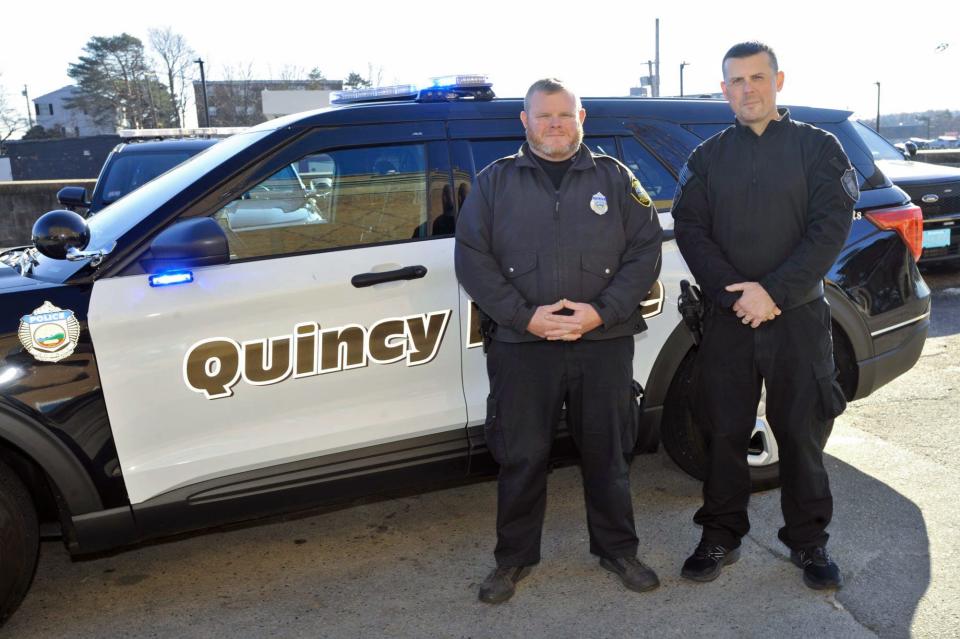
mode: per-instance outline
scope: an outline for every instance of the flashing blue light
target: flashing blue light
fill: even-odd
[[[188,283],[193,282],[194,279],[191,271],[174,271],[149,276],[149,283],[151,287],[160,287]]]

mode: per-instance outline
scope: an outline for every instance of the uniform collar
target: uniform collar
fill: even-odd
[[[763,136],[771,135],[775,135],[781,130],[785,129],[790,122],[790,116],[789,109],[785,107],[778,107],[779,120],[771,120],[764,131]],[[735,119],[735,127],[740,134],[753,138],[759,138],[749,126],[742,123],[737,119]]]
[[[593,153],[582,143],[581,143],[573,162],[570,166],[570,170],[583,170],[597,167],[596,166]],[[534,158],[527,142],[524,142],[517,154],[517,158],[516,162],[517,166],[524,166],[532,168],[539,168],[540,166]]]

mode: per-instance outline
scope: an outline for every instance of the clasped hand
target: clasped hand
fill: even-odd
[[[759,282],[742,282],[726,286],[725,290],[732,292],[741,292],[741,296],[732,308],[744,324],[748,324],[753,328],[759,327],[761,323],[772,320],[781,314],[781,310]]]
[[[561,340],[566,341],[576,341],[584,334],[601,325],[602,320],[592,305],[563,299],[552,304],[539,306],[527,326],[528,331],[538,337],[553,341]],[[564,309],[573,310],[572,314],[557,314]]]

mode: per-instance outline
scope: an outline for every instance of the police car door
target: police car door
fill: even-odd
[[[211,216],[227,234],[231,255],[229,264],[192,268],[193,282],[151,288],[147,273],[114,277],[95,282],[89,316],[110,420],[130,502],[136,504],[196,482],[220,478],[228,486],[231,475],[322,456],[365,448],[368,460],[385,448],[423,451],[421,447],[462,448],[466,415],[460,375],[461,362],[452,238],[439,239],[452,212],[446,143],[439,122],[318,129],[293,141],[223,187],[243,194],[225,205],[186,212],[188,217]],[[377,144],[355,145],[360,136]]]

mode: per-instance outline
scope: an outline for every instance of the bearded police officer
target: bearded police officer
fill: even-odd
[[[461,211],[456,230],[456,271],[463,288],[492,321],[487,363],[491,389],[485,427],[487,446],[499,464],[496,567],[481,585],[480,600],[497,604],[512,597],[514,585],[539,561],[549,453],[563,405],[567,406],[566,423],[580,451],[591,552],[631,590],[648,591],[660,585],[654,572],[639,561],[629,482],[629,461],[636,434],[631,405],[636,400],[632,388],[633,336],[646,328],[638,306],[658,277],[660,266],[661,228],[651,200],[629,170],[615,159],[593,153],[582,144],[585,113],[577,96],[557,79],[543,79],[530,86],[520,116],[528,138],[517,154],[496,161],[481,172]]]
[[[747,454],[763,382],[766,387],[766,414],[779,448],[784,523],[778,537],[791,551],[791,560],[802,569],[805,583],[814,589],[841,587],[841,573],[825,550],[833,503],[821,452],[834,417],[844,410],[845,400],[835,380],[829,306],[824,298],[823,279],[846,241],[859,193],[855,173],[836,138],[823,130],[792,120],[787,109],[777,109],[776,97],[785,79],[773,51],[763,43],[749,42],[733,46],[723,58],[723,92],[736,117],[735,124],[696,147],[681,173],[673,208],[676,238],[682,254],[711,304],[697,360],[698,378],[697,401],[707,423],[708,470],[703,490],[704,502],[693,519],[702,526],[701,543],[683,565],[682,576],[701,582],[715,579],[723,566],[737,561],[742,538],[749,529],[747,510],[750,482]]]

